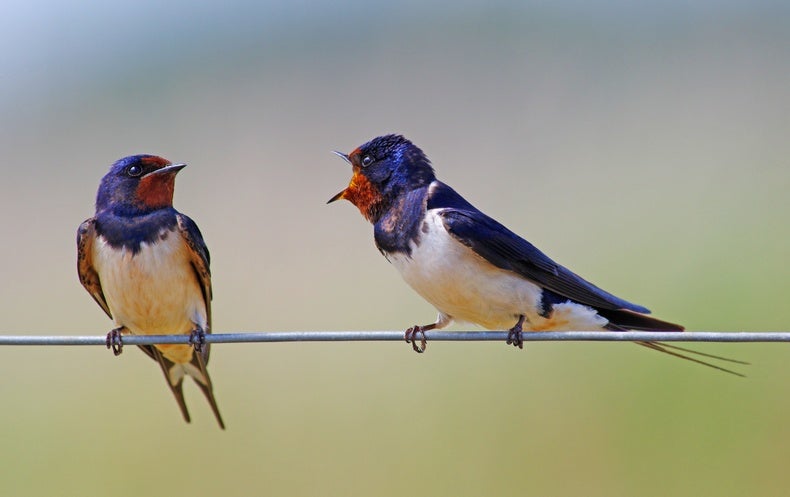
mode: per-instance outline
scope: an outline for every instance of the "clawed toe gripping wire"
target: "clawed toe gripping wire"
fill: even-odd
[[[110,331],[106,336],[105,343],[107,348],[112,350],[114,355],[117,356],[121,354],[123,350],[122,328],[117,328]]]

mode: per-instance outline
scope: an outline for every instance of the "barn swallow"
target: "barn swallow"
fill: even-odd
[[[493,330],[509,330],[507,342],[523,349],[523,331],[628,330],[683,332],[682,326],[648,316],[649,310],[608,293],[555,262],[534,246],[476,208],[449,186],[437,180],[431,163],[423,151],[401,135],[388,135],[375,138],[347,154],[334,152],[352,165],[352,176],[348,187],[331,198],[328,203],[341,199],[349,200],[373,226],[375,245],[413,289],[439,311],[435,323],[414,326],[405,331],[405,338],[418,353],[424,351],[426,343],[425,331],[444,328],[454,321],[468,322]],[[635,342],[641,345],[735,374],[740,374],[680,353],[682,351],[727,361],[741,362],[657,342]]]
[[[210,256],[198,227],[190,218],[174,209],[172,204],[175,176],[186,164],[175,164],[154,155],[136,155],[117,160],[101,181],[97,195],[95,216],[80,224],[77,235],[79,280],[117,327],[107,334],[107,345],[117,355],[121,353],[122,335],[190,335],[190,344],[163,344],[139,346],[143,351],[158,363],[186,421],[191,421],[182,390],[185,375],[192,377],[207,399],[220,427],[225,428],[214,396],[212,383],[206,368],[209,357],[209,345],[204,343],[205,335],[211,332],[211,281],[209,268]]]

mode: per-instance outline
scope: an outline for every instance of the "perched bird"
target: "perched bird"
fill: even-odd
[[[523,331],[617,330],[640,330],[680,332],[684,327],[648,316],[649,310],[608,293],[555,262],[534,246],[476,208],[449,186],[437,180],[430,162],[422,150],[401,135],[388,135],[375,138],[347,154],[334,152],[351,164],[353,173],[348,187],[330,199],[328,203],[341,199],[349,200],[373,226],[375,245],[412,288],[439,311],[437,321],[431,324],[413,326],[406,331],[405,338],[418,353],[424,351],[426,343],[425,331],[444,328],[455,320],[477,324],[491,330],[509,330],[507,343],[523,348]],[[678,350],[724,360],[730,360],[658,342],[636,342],[641,345],[719,369],[723,368],[680,354]]]
[[[174,209],[172,204],[175,176],[186,164],[175,164],[154,155],[136,155],[117,160],[100,182],[96,200],[96,215],[79,225],[77,238],[79,279],[81,283],[117,326],[107,336],[107,345],[117,355],[121,353],[122,334],[145,335],[189,335],[191,344],[163,344],[139,346],[143,351],[158,363],[186,421],[191,422],[182,391],[184,376],[191,376],[206,397],[221,428],[225,426],[215,399],[211,380],[206,369],[209,357],[209,345],[204,343],[206,333],[211,333],[211,303],[212,293],[209,266],[210,256],[197,225],[188,217]]]

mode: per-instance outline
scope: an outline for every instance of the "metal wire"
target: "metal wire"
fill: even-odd
[[[653,332],[631,331],[622,332],[602,331],[563,331],[559,332],[523,332],[523,341],[577,341],[700,342],[790,342],[790,332]],[[404,331],[274,331],[272,332],[250,332],[211,334],[206,336],[206,343],[216,344],[220,343],[323,342],[369,341],[404,341]],[[106,346],[106,335],[96,336],[68,336],[0,335],[0,345],[35,346],[58,346],[97,345]],[[428,341],[506,341],[508,333],[496,331],[429,331],[424,333]],[[123,335],[123,345],[181,344],[189,344],[189,335],[155,335],[147,336]]]

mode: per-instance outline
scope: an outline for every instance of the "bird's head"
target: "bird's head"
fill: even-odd
[[[163,208],[172,207],[175,176],[186,164],[174,164],[160,157],[152,155],[134,155],[116,161],[110,168],[109,172],[102,178],[97,195],[96,205],[97,211],[112,209],[121,214],[134,214],[145,213]]]
[[[357,148],[348,154],[334,152],[352,165],[352,177],[347,188],[332,197],[328,203],[341,199],[346,199],[356,206],[367,220],[375,223],[399,195],[427,185],[436,179],[429,160],[422,151],[404,136],[391,134],[375,138]]]

